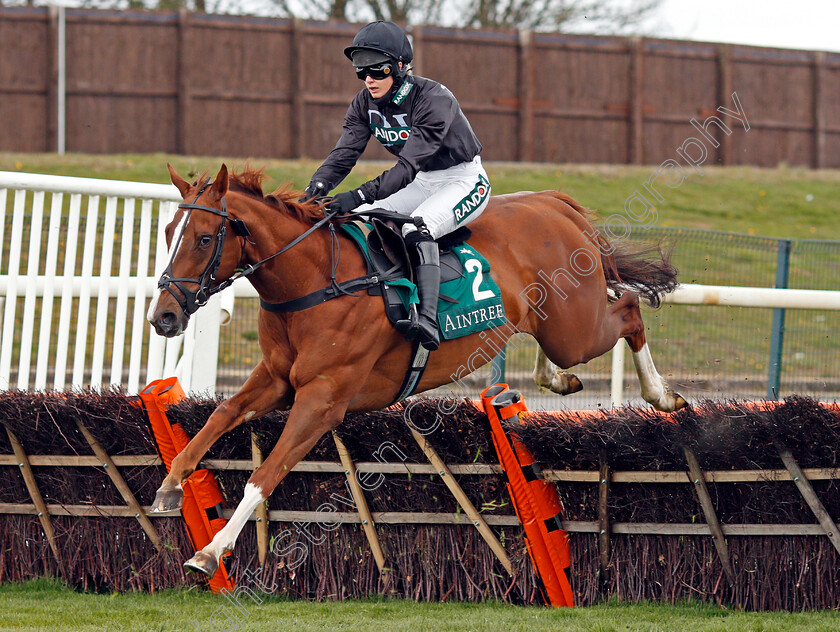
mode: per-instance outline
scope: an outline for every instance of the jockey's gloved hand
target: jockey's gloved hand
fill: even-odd
[[[299,202],[304,202],[320,197],[324,196],[328,193],[326,185],[324,182],[312,180],[304,191],[304,195],[299,200]]]
[[[343,192],[338,194],[333,197],[332,201],[328,203],[327,208],[332,212],[343,214],[350,212],[362,204],[363,201],[360,190],[355,190],[353,191]]]

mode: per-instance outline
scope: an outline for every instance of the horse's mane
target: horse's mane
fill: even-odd
[[[262,183],[266,177],[263,168],[255,169],[247,166],[240,172],[231,172],[229,176],[229,186],[230,190],[248,195],[260,200],[273,207],[286,212],[303,221],[311,223],[323,218],[323,210],[320,204],[313,202],[299,202],[298,199],[304,194],[300,191],[294,189],[290,183],[283,185],[271,193],[266,195],[262,189]]]

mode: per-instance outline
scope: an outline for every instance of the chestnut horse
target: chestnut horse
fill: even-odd
[[[651,359],[639,306],[639,294],[654,304],[676,285],[676,273],[659,253],[655,262],[631,253],[623,243],[611,244],[590,225],[586,211],[569,197],[555,191],[494,196],[485,212],[469,226],[473,233],[469,243],[487,258],[501,292],[508,325],[444,342],[431,356],[417,389],[418,393],[453,381],[489,360],[514,332],[533,335],[544,354],[538,358],[537,377],[541,384],[562,395],[581,389],[580,379],[557,369],[584,363],[609,351],[622,336],[630,346],[644,399],[661,411],[673,411],[687,402],[668,388]],[[411,359],[412,347],[388,322],[381,297],[360,292],[358,296],[342,295],[302,311],[279,313],[259,310],[259,342],[263,356],[239,392],[219,405],[207,422],[174,461],[153,502],[153,512],[175,511],[182,504],[182,485],[216,439],[239,424],[277,409],[290,409],[288,420],[274,449],[248,481],[243,497],[228,524],[184,566],[214,576],[221,555],[231,550],[248,517],[325,433],[337,427],[347,412],[383,409],[396,399]],[[170,260],[146,316],[160,335],[170,337],[183,333],[191,313],[206,302],[208,296],[239,276],[247,276],[263,301],[277,303],[303,296],[332,284],[367,274],[366,266],[356,246],[339,231],[329,230],[322,204],[296,202],[299,193],[283,190],[264,197],[261,187],[262,172],[249,171],[231,176],[224,164],[212,182],[204,176],[191,185],[169,166],[172,181],[185,200],[166,229]],[[343,256],[335,259],[336,245]]]

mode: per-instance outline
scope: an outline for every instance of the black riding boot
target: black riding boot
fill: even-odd
[[[396,326],[405,335],[408,340],[418,340],[423,347],[431,351],[436,350],[440,343],[437,319],[437,314],[440,280],[440,270],[438,245],[426,231],[417,230],[410,233],[406,237],[406,244],[414,248],[417,255],[418,263],[415,268],[415,281],[418,289],[419,301],[419,310],[411,310],[408,321],[399,321]]]

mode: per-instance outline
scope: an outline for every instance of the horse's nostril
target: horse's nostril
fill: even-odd
[[[173,335],[179,331],[179,323],[177,315],[170,310],[159,315],[154,324],[156,331],[160,334],[168,337]]]

